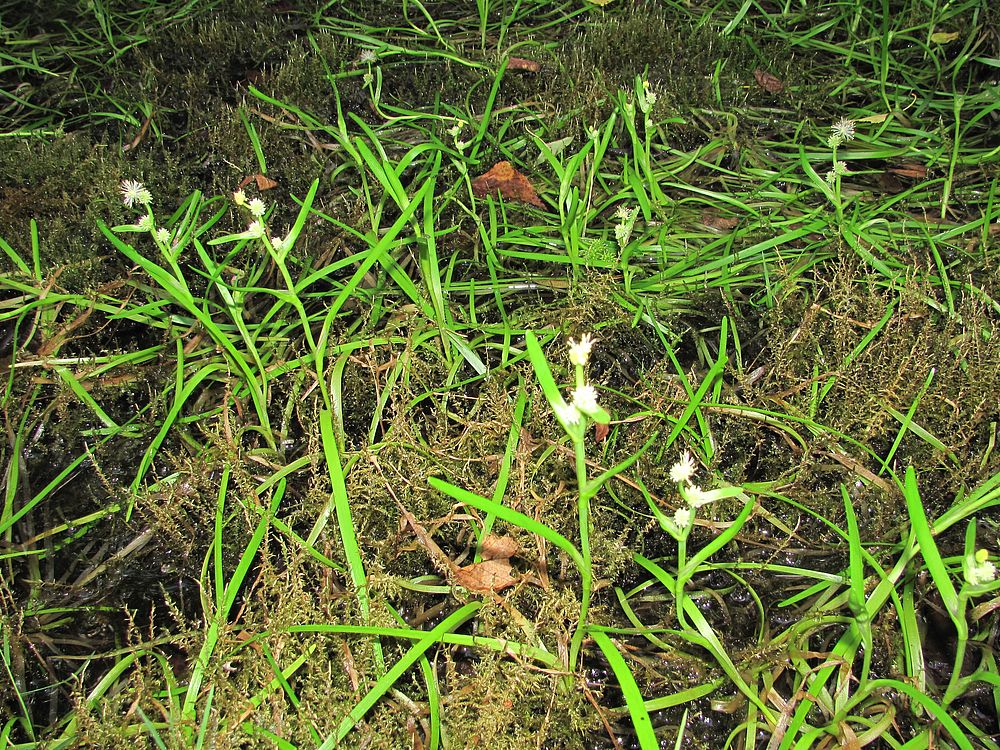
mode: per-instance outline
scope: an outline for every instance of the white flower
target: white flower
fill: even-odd
[[[123,201],[126,206],[131,208],[136,205],[146,205],[152,202],[152,197],[150,192],[141,182],[129,180],[123,180],[120,185],[120,191],[123,197]]]
[[[170,238],[170,233],[168,229],[161,227],[156,232],[156,238],[159,243],[164,245],[167,244]]]
[[[585,414],[592,415],[599,411],[600,408],[597,402],[597,391],[593,386],[587,385],[578,387],[574,390],[572,402],[576,409]]]
[[[828,171],[826,177],[826,181],[831,184],[832,184],[836,181],[837,177],[841,177],[849,174],[846,162],[839,160],[835,162],[833,169]]]
[[[276,251],[280,253],[286,252],[290,249],[291,245],[289,237],[282,238],[276,236],[271,238],[271,244]]]
[[[377,56],[375,52],[371,49],[366,48],[361,51],[358,58],[358,62],[361,64],[370,64],[376,62]]]
[[[259,218],[265,213],[266,207],[265,203],[259,198],[251,199],[247,205],[250,212],[254,217]]]
[[[242,189],[236,191],[232,194],[233,202],[238,206],[243,206],[247,205],[247,201],[245,193]]]
[[[693,508],[697,508],[711,502],[715,499],[710,492],[703,491],[697,484],[689,483],[684,489],[683,493],[689,505]]]
[[[137,220],[136,225],[141,231],[152,231],[154,228],[154,222],[153,218],[150,214],[146,213]]]
[[[974,586],[989,583],[995,580],[997,576],[997,570],[995,564],[988,559],[990,553],[985,549],[978,549],[975,554],[974,561],[967,572],[966,579],[969,584]]]
[[[674,515],[674,523],[680,528],[685,530],[691,522],[693,517],[693,513],[691,509],[687,507],[682,507],[677,509]]]
[[[590,334],[584,334],[577,343],[571,339],[568,346],[570,347],[569,358],[571,363],[578,366],[586,366],[590,352],[595,341]]]
[[[568,426],[578,423],[580,419],[580,413],[576,407],[571,404],[563,402],[556,404],[554,408],[556,414],[559,421]]]
[[[855,136],[855,122],[847,118],[842,118],[831,126],[831,139],[836,140],[837,144],[853,140]]]
[[[679,484],[688,481],[694,475],[696,468],[693,458],[689,452],[685,450],[678,462],[673,465],[670,471],[670,476],[671,480]]]
[[[248,227],[248,228],[244,234],[244,236],[250,239],[258,239],[264,236],[265,228],[259,221],[253,221]]]

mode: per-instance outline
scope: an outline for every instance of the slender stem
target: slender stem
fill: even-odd
[[[580,536],[580,550],[585,567],[581,572],[581,581],[582,595],[579,618],[576,629],[571,640],[568,666],[570,671],[576,669],[586,628],[591,596],[592,582],[590,539],[590,502],[597,489],[588,484],[584,439],[582,435],[573,438],[576,461],[576,469],[579,492],[578,499],[578,508]]]

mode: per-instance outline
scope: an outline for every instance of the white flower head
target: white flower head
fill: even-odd
[[[846,162],[839,160],[834,163],[834,168],[828,171],[826,177],[826,181],[832,185],[838,177],[846,176],[849,172]]]
[[[120,185],[120,191],[122,194],[124,204],[130,208],[136,205],[149,205],[152,201],[152,197],[150,192],[141,182],[130,180],[123,180]]]
[[[674,522],[680,529],[686,529],[690,524],[693,518],[693,511],[688,507],[682,507],[677,509],[674,515]]]
[[[247,208],[254,217],[258,218],[262,217],[266,210],[266,204],[259,198],[254,198],[247,203]]]
[[[279,252],[286,252],[292,247],[289,235],[283,238],[275,236],[271,238],[271,243],[274,249]]]
[[[690,482],[684,489],[683,493],[688,504],[693,508],[697,508],[711,502],[715,499],[711,492],[707,492],[697,485]]]
[[[855,121],[847,118],[842,118],[831,126],[831,139],[835,139],[838,144],[849,141],[854,139],[856,131]]]
[[[248,227],[248,228],[244,234],[248,239],[258,239],[264,236],[265,228],[259,221],[253,221]]]
[[[167,244],[170,238],[170,233],[168,229],[164,227],[162,227],[156,230],[156,238],[159,243],[163,244]]]
[[[689,452],[685,451],[681,456],[678,462],[674,464],[670,470],[670,476],[671,480],[679,484],[689,481],[696,471],[696,467],[693,458]]]
[[[153,218],[148,212],[137,219],[136,226],[143,231],[152,231],[155,227]]]
[[[377,55],[373,49],[365,48],[359,53],[358,62],[361,64],[371,64],[377,61]]]
[[[555,404],[554,408],[556,415],[560,422],[567,426],[577,424],[580,420],[580,412],[574,405],[563,402]]]
[[[572,402],[576,409],[585,414],[591,416],[598,412],[600,408],[597,402],[597,391],[592,385],[583,385],[574,390]]]
[[[989,560],[989,552],[985,549],[978,549],[975,554],[973,563],[970,566],[966,574],[966,579],[969,584],[975,586],[989,583],[993,581],[997,578],[997,572],[996,565]]]
[[[242,207],[247,205],[247,200],[245,192],[241,189],[236,191],[232,194],[233,202],[238,206]]]
[[[583,334],[579,341],[570,340],[569,345],[570,349],[569,356],[570,362],[575,365],[582,366],[586,365],[595,340],[590,334]]]

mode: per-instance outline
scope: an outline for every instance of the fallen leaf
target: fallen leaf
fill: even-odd
[[[759,68],[754,70],[754,76],[759,86],[769,93],[775,94],[780,93],[784,90],[785,86],[782,80],[770,73]]]
[[[878,124],[887,120],[890,115],[889,113],[873,115],[862,118],[853,119],[855,123],[873,123]]]
[[[254,181],[259,191],[264,191],[272,189],[278,186],[278,182],[262,174],[258,173],[246,177],[240,182],[237,189],[241,190]]]
[[[722,217],[708,211],[704,211],[701,217],[702,223],[711,231],[720,234],[730,231],[738,225],[738,220],[730,217]]]
[[[596,444],[604,441],[609,433],[610,428],[608,424],[597,422],[594,423],[595,439]]]
[[[540,208],[545,207],[528,179],[522,174],[515,170],[512,164],[506,160],[498,163],[486,173],[472,180],[473,193],[478,197],[499,193],[506,200],[524,203]]]
[[[512,56],[508,58],[507,70],[516,70],[534,73],[538,73],[541,69],[541,65],[536,61],[524,58]]]
[[[942,44],[951,42],[957,39],[961,36],[961,32],[937,32],[931,35],[930,40],[935,43]]]
[[[909,162],[903,162],[899,164],[890,166],[887,171],[896,175],[916,179],[922,179],[926,177],[928,171],[926,166],[917,163]]]
[[[481,547],[481,556],[483,560],[494,560],[510,558],[520,552],[520,546],[514,538],[508,535],[500,536],[489,534],[482,540]]]
[[[494,559],[472,564],[458,568],[453,571],[455,581],[462,587],[474,592],[491,591],[499,591],[514,585],[518,580],[512,576],[512,567],[508,559]]]

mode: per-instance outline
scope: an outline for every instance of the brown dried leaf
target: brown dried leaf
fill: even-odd
[[[508,58],[507,70],[516,70],[534,73],[538,73],[541,69],[541,65],[536,61],[524,58],[512,56]]]
[[[499,591],[514,585],[517,581],[512,574],[512,567],[508,559],[492,559],[458,568],[454,572],[455,581],[462,587],[474,592]]]
[[[738,225],[738,220],[731,217],[722,217],[708,211],[704,211],[701,218],[703,223],[709,230],[719,234],[731,231]]]
[[[520,552],[520,546],[514,538],[508,535],[500,536],[490,534],[483,538],[481,545],[481,556],[483,560],[497,560],[508,559]]]
[[[927,175],[927,167],[918,163],[910,162],[901,162],[900,164],[890,166],[887,171],[898,176],[916,179],[924,179]]]
[[[499,193],[504,199],[528,204],[540,208],[545,207],[528,179],[516,170],[510,162],[504,161],[498,163],[486,173],[472,180],[473,193],[478,197]]]
[[[785,85],[782,80],[770,73],[759,68],[754,70],[754,76],[759,86],[766,91],[773,94],[781,93],[784,89]]]
[[[278,187],[278,182],[258,172],[257,174],[247,176],[242,179],[237,188],[240,191],[252,182],[255,183],[259,191],[264,191]]]
[[[610,428],[608,424],[598,422],[594,424],[595,438],[595,442],[600,443],[604,441],[609,433]]]

